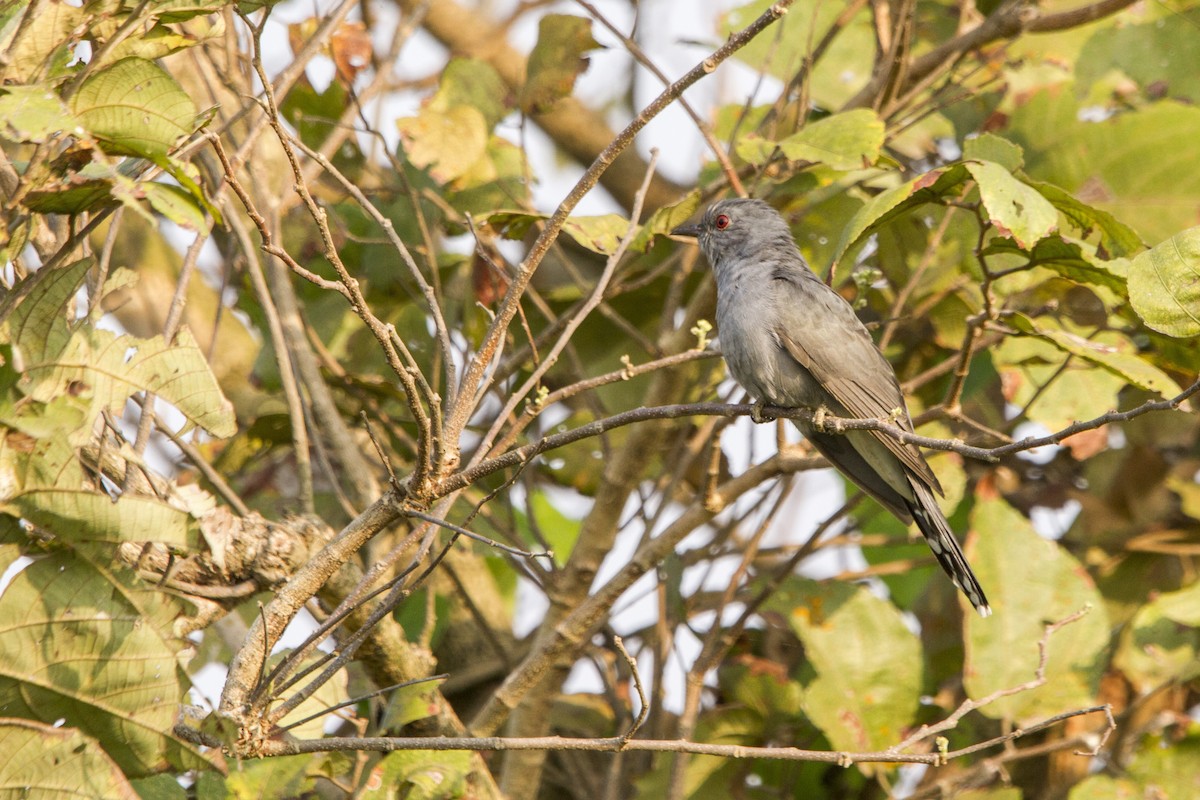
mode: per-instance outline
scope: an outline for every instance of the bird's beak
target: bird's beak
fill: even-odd
[[[692,223],[679,226],[672,230],[670,236],[677,236],[693,238],[698,238],[702,231],[702,227],[698,224]]]

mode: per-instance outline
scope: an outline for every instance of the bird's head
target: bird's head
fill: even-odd
[[[699,222],[679,226],[672,231],[672,235],[694,237],[715,270],[731,260],[762,257],[764,248],[789,247],[791,252],[795,252],[795,245],[788,224],[779,213],[764,201],[755,199],[730,199],[717,202],[706,210]]]

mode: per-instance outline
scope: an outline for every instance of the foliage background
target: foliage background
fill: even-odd
[[[1200,168],[1196,160],[1200,8],[1194,2],[794,2],[775,20],[770,4],[367,2],[30,1],[0,6],[0,264],[0,572],[0,787],[21,797],[825,797],[1093,798],[1198,795],[1200,455],[1194,411],[1200,307]],[[787,215],[808,261],[858,308],[896,368],[947,495],[945,504],[997,612],[987,621],[968,614],[919,541],[829,472],[782,423],[754,427],[712,344],[713,285],[697,253],[662,236],[712,198],[733,192],[766,198]],[[188,691],[193,681],[222,687],[215,710]]]

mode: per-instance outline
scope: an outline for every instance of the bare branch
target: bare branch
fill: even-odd
[[[887,751],[859,752],[806,750],[797,748],[711,744],[676,740],[626,739],[622,737],[583,739],[549,736],[521,738],[491,737],[416,737],[406,738],[382,737],[334,737],[312,740],[271,740],[263,742],[261,756],[279,756],[318,752],[355,751],[389,752],[415,750],[496,752],[509,751],[662,752],[684,753],[738,759],[757,759],[830,763],[845,767],[862,763],[918,763],[938,766],[979,750],[977,746],[942,753],[910,754]],[[987,742],[986,747],[992,747],[1071,718],[1106,710],[1109,706],[1096,706],[1066,712],[1037,724]],[[175,728],[178,735],[196,743],[214,746],[220,743],[183,724]]]
[[[622,151],[630,145],[636,135],[645,125],[679,97],[683,91],[706,75],[786,13],[793,0],[780,0],[745,29],[731,36],[724,45],[670,86],[653,101],[619,134],[605,147],[548,220],[519,269],[478,353],[472,358],[462,382],[462,389],[448,415],[445,428],[447,437],[457,440],[475,408],[473,387],[482,387],[486,370],[518,308],[520,300],[534,273],[556,238],[570,213]]]
[[[765,419],[778,418],[800,420],[823,425],[824,432],[838,434],[853,430],[869,430],[884,433],[903,442],[931,449],[952,452],[974,459],[995,463],[1003,456],[1061,442],[1076,434],[1116,422],[1127,421],[1151,412],[1177,409],[1200,390],[1200,379],[1171,399],[1146,402],[1126,411],[1112,411],[1090,420],[1078,422],[1045,436],[1025,438],[1019,441],[991,448],[975,447],[956,439],[940,439],[917,435],[887,420],[841,418],[804,409],[763,406],[762,412]],[[626,425],[656,419],[672,419],[690,416],[752,416],[756,407],[750,404],[693,403],[634,409],[557,434],[484,461],[443,481],[440,490],[447,493],[458,490],[489,474],[518,465],[542,453],[586,439]]]

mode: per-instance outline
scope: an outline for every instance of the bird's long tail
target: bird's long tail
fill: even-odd
[[[986,617],[992,612],[984,593],[948,523],[929,488],[919,481],[911,481],[917,502],[907,503],[917,525],[942,568],[962,591],[980,615]]]

